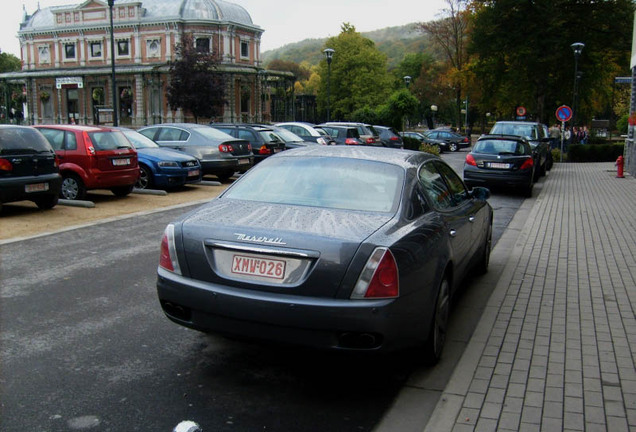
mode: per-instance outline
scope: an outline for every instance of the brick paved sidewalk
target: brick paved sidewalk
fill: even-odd
[[[613,163],[596,164],[555,164],[527,220],[479,324],[427,426],[426,431],[558,431],[562,430],[619,431],[636,430],[636,205],[636,178],[617,179]]]

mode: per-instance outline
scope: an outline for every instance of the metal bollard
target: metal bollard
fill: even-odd
[[[615,166],[617,166],[617,178],[624,178],[624,160],[623,156],[619,156],[616,161]]]

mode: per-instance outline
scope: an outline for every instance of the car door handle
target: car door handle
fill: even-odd
[[[468,220],[470,221],[468,222],[474,223],[475,219],[475,217],[476,216],[472,215],[470,216],[469,216]]]
[[[450,234],[451,237],[456,237],[457,233],[457,231],[453,229],[451,229],[449,234]]]

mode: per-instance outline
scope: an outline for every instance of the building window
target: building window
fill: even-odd
[[[93,58],[102,58],[103,56],[102,46],[102,42],[94,41],[95,42],[90,42],[89,49],[90,47],[90,57]]]
[[[117,55],[120,57],[126,57],[130,56],[130,53],[129,40],[121,40],[117,41]]]
[[[210,51],[210,39],[208,38],[197,38],[195,42],[196,51],[200,53],[209,53]]]
[[[244,59],[249,59],[249,42],[247,41],[241,41],[241,58]]]
[[[75,43],[65,43],[64,46],[65,60],[75,60],[76,58],[76,54]]]

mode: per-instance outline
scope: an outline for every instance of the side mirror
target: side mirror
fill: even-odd
[[[470,193],[473,198],[478,200],[482,200],[484,201],[490,198],[491,194],[489,189],[484,187],[474,187],[471,191]]]

